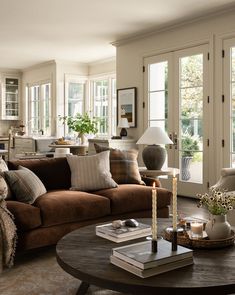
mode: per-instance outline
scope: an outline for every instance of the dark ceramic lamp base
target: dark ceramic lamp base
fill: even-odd
[[[164,148],[159,145],[149,145],[145,147],[142,153],[142,157],[146,167],[149,170],[161,170],[166,158],[166,152],[165,148]]]
[[[120,132],[120,136],[122,137],[126,137],[127,135],[127,130],[124,128],[122,128]]]

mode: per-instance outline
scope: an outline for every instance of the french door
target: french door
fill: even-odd
[[[224,57],[223,62],[224,60],[223,67],[223,89],[224,97],[223,102],[224,100],[223,107],[223,138],[224,140],[223,144],[224,148],[223,157],[223,167],[235,167],[235,39],[228,39],[223,42]]]
[[[207,190],[208,176],[208,146],[209,142],[208,129],[208,119],[209,115],[208,98],[208,45],[204,45],[146,58],[144,59],[145,69],[145,100],[146,106],[144,119],[146,126],[159,126],[164,129],[169,135],[174,143],[173,145],[167,147],[168,157],[164,166],[180,168],[180,172],[178,186],[178,194],[188,196],[194,196]],[[171,181],[166,179],[161,179],[164,186],[171,189]]]

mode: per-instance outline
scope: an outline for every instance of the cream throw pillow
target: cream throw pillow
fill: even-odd
[[[10,199],[12,198],[12,194],[10,189],[4,177],[4,172],[7,171],[8,171],[8,167],[5,161],[0,157],[0,197],[6,199]]]
[[[70,167],[71,173],[71,190],[75,190],[88,191],[103,189],[108,188],[113,188],[118,186],[116,182],[112,178],[110,171],[110,167],[109,158],[110,151],[106,151],[99,154],[90,156],[85,156],[67,155],[67,160]]]

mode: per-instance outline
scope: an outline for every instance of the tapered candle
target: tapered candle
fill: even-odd
[[[175,170],[173,170],[173,186],[172,190],[173,196],[172,205],[173,209],[172,207],[173,213],[173,230],[176,231],[177,229],[177,176],[176,178]]]
[[[152,196],[152,238],[153,240],[157,240],[157,195],[156,191],[155,182],[153,183]]]

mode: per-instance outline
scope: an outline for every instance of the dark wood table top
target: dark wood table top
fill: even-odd
[[[68,273],[84,282],[120,292],[134,294],[162,294],[160,295],[169,294],[185,294],[189,295],[196,294],[228,294],[235,293],[235,250],[234,246],[227,247],[222,249],[198,250],[194,250],[194,264],[189,266],[148,278],[143,279],[115,266],[110,263],[110,256],[112,248],[144,240],[142,239],[134,240],[117,244],[108,240],[95,235],[95,225],[91,225],[74,231],[63,237],[58,243],[56,248],[58,264]],[[169,219],[159,219],[158,227],[161,230],[170,225]],[[150,219],[142,219],[141,222],[150,223]]]

